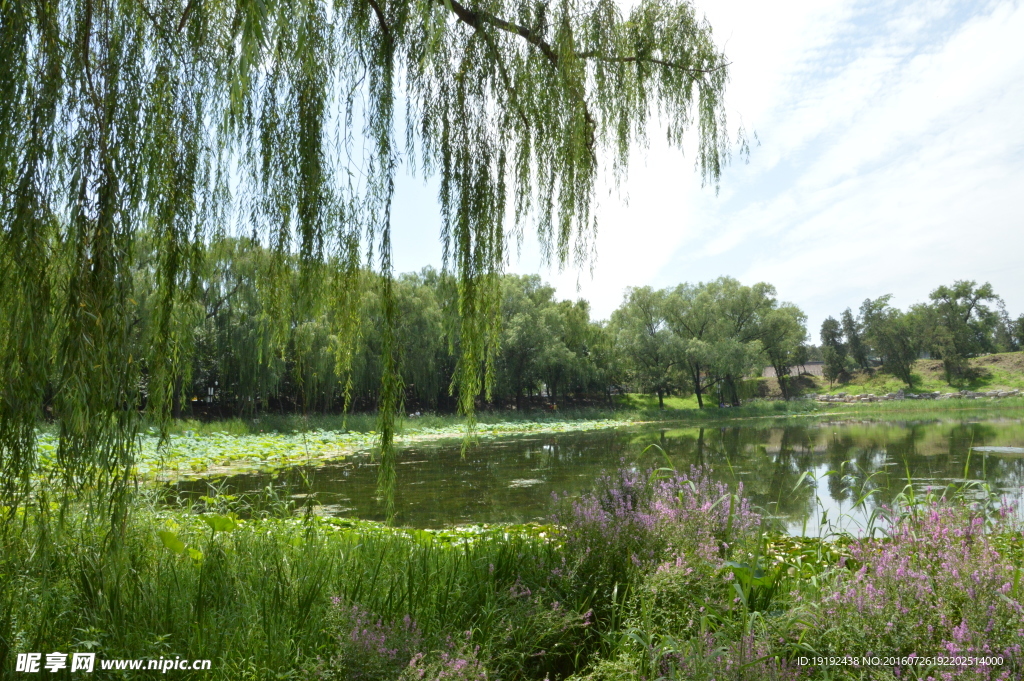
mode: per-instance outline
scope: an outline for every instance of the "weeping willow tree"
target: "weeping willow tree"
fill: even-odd
[[[2,229],[0,240],[0,461],[3,471],[3,504],[9,511],[24,501],[39,470],[33,433],[45,403],[60,426],[54,469],[69,492],[124,490],[131,480],[134,435],[145,385],[145,407],[156,419],[167,419],[190,352],[204,245],[236,232],[253,235],[279,258],[262,269],[263,308],[271,327],[286,305],[307,305],[309,315],[330,309],[337,362],[344,371],[359,333],[360,267],[380,273],[378,295],[382,313],[380,414],[381,488],[394,489],[394,415],[402,406],[392,269],[392,207],[395,173],[403,163],[439,180],[445,266],[458,280],[459,362],[453,387],[466,414],[489,389],[498,337],[498,284],[509,240],[533,225],[554,262],[587,257],[593,244],[595,190],[600,170],[620,178],[633,147],[646,144],[651,120],[659,119],[672,146],[695,131],[697,171],[714,184],[728,155],[723,100],[728,65],[712,40],[711,29],[685,0],[642,0],[626,13],[612,0],[97,0],[0,1],[0,158]],[[156,284],[149,339],[139,342],[133,282],[142,267]],[[303,276],[295,300],[276,281],[287,257],[300,258]],[[280,322],[270,335],[283,343],[288,329]]]

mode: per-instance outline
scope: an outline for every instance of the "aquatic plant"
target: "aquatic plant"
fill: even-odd
[[[598,595],[594,608],[602,615],[610,614],[618,596],[660,565],[692,561],[720,565],[738,542],[749,541],[761,520],[742,496],[742,485],[733,494],[724,483],[714,481],[707,469],[694,467],[688,474],[672,473],[668,476],[625,467],[614,474],[598,479],[595,492],[576,499],[561,498],[561,509],[554,521],[562,528],[564,570],[573,582],[573,588]]]
[[[1024,638],[1024,588],[1021,567],[1007,559],[994,548],[992,531],[981,514],[960,503],[936,502],[896,518],[886,538],[852,544],[849,549],[860,569],[839,573],[838,579],[819,594],[807,593],[801,599],[815,614],[815,626],[808,631],[810,644],[823,655],[847,654],[854,650],[858,655],[906,658],[946,657],[963,663],[933,666],[921,678],[943,681],[958,679],[1001,681],[1020,678],[1024,672],[1022,645]],[[1020,531],[1006,511],[996,533],[1020,536]],[[891,665],[896,676],[925,671],[926,666]],[[1002,658],[1002,664],[979,665],[971,661],[980,658]]]
[[[315,678],[324,680],[357,681],[397,677],[419,655],[418,651],[423,643],[423,638],[418,626],[407,614],[400,621],[386,622],[357,604],[345,604],[341,598],[334,596],[329,616],[329,627],[335,631],[336,648],[334,654],[325,659],[319,659],[315,672]]]

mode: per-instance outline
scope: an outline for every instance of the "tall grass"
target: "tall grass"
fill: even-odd
[[[24,515],[19,526],[6,529],[0,554],[0,671],[13,670],[16,652],[98,652],[102,658],[182,658],[214,660],[210,672],[173,672],[182,678],[227,679],[309,678],[338,652],[337,605],[357,606],[383,622],[414,621],[426,648],[450,654],[449,639],[469,633],[473,644],[502,648],[488,654],[510,670],[504,678],[517,678],[515,659],[526,659],[543,676],[557,660],[532,660],[538,641],[556,654],[567,623],[584,632],[583,617],[559,613],[555,627],[545,620],[556,597],[551,577],[556,547],[548,538],[505,530],[479,534],[462,542],[436,539],[425,532],[405,532],[364,524],[352,527],[307,515],[299,518],[267,517],[244,520],[229,512],[197,514],[164,510],[140,503],[115,544],[103,529],[72,513],[63,524],[44,524]],[[522,620],[538,619],[536,630],[516,639]],[[146,678],[151,672],[124,672],[123,678]],[[579,646],[565,646],[567,656],[580,657]]]
[[[915,494],[911,486],[892,508],[873,514],[874,536],[782,537],[765,532],[768,519],[754,512],[740,496],[696,469],[687,474],[627,469],[604,478],[590,495],[563,500],[557,527],[434,533],[312,516],[277,502],[214,497],[194,506],[164,507],[140,493],[122,531],[116,534],[73,509],[60,522],[26,511],[0,533],[0,675],[10,677],[18,652],[96,652],[103,659],[181,658],[213,660],[211,671],[170,671],[177,678],[229,680],[311,679],[475,679],[671,679],[692,681],[898,678],[1008,681],[1024,674],[1020,640],[1024,633],[1024,534],[1005,508],[977,501],[977,490],[960,489],[945,498]],[[980,667],[862,669],[800,665],[799,656],[830,655],[924,656],[949,654],[1002,656],[1002,664]],[[152,671],[123,671],[117,678],[156,678]]]

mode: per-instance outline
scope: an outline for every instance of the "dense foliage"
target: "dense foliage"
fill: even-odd
[[[856,368],[869,369],[874,359],[909,386],[913,384],[912,367],[915,360],[928,355],[942,360],[947,382],[953,384],[970,377],[967,359],[986,353],[1020,351],[1024,346],[1024,314],[1013,320],[989,283],[979,286],[973,281],[957,281],[951,286],[941,286],[931,292],[929,302],[914,305],[904,312],[890,305],[891,295],[865,300],[856,317],[849,308],[842,313],[840,322],[830,316],[822,325],[820,333],[825,377],[833,381],[849,370]]]
[[[44,0],[0,3],[0,272],[0,465],[4,501],[23,496],[35,466],[33,432],[44,399],[61,423],[60,467],[67,490],[122,490],[130,464],[144,358],[147,408],[161,421],[167,418],[188,367],[198,303],[214,303],[232,290],[202,288],[203,272],[223,264],[229,235],[251,235],[268,249],[260,266],[263,310],[239,340],[268,361],[245,380],[257,387],[275,379],[272,357],[288,337],[289,258],[301,263],[296,298],[339,339],[334,362],[343,376],[352,358],[365,268],[374,269],[380,328],[378,357],[382,488],[391,489],[394,418],[402,403],[398,307],[391,261],[391,212],[395,173],[402,163],[438,179],[446,266],[454,275],[459,335],[456,375],[464,412],[493,377],[499,283],[508,238],[532,222],[554,261],[587,257],[594,221],[593,200],[602,162],[618,177],[653,119],[662,121],[670,145],[680,146],[687,130],[696,132],[698,166],[705,180],[716,184],[729,152],[723,101],[728,66],[705,24],[686,1],[643,0],[626,13],[613,1],[298,0],[220,2],[188,0]],[[138,273],[155,283],[144,355],[136,354]],[[237,279],[249,264],[231,261]]]
[[[686,681],[836,680],[1009,681],[1024,673],[1024,587],[1021,582],[1024,536],[1012,516],[985,506],[904,496],[895,506],[883,507],[871,539],[782,537],[763,532],[768,519],[754,512],[738,490],[714,481],[703,468],[683,474],[625,469],[607,476],[589,495],[564,499],[555,525],[433,531],[399,530],[367,522],[296,515],[287,499],[212,496],[180,509],[139,505],[130,516],[116,547],[83,514],[73,513],[62,527],[44,528],[27,516],[9,530],[14,540],[0,557],[6,587],[0,590],[0,671],[12,670],[16,654],[28,651],[95,651],[99,659],[211,659],[210,671],[174,671],[182,680],[359,679],[370,681],[473,679],[612,681],[641,678]],[[799,663],[800,659],[848,657],[857,663]],[[157,673],[125,671],[124,679],[156,678]]]
[[[631,288],[609,322],[593,321],[586,301],[557,301],[553,290],[537,276],[501,276],[496,344],[489,390],[474,384],[476,407],[515,408],[579,404],[611,404],[614,393],[645,392],[659,396],[696,394],[701,407],[707,394],[714,391],[738,405],[738,382],[772,364],[784,378],[798,357],[805,334],[805,316],[794,305],[777,303],[771,285],[744,286],[729,278],[662,291]],[[336,312],[303,291],[303,270],[298,257],[277,259],[271,250],[250,239],[222,239],[203,252],[206,266],[195,279],[199,295],[190,315],[179,320],[180,332],[193,339],[185,370],[171,388],[174,416],[249,416],[259,413],[337,413],[343,410],[374,411],[382,403],[381,378],[385,318],[381,311],[379,275],[363,270],[358,272],[364,291],[357,314],[348,322],[351,339],[336,333]],[[456,412],[463,394],[458,372],[462,341],[456,277],[428,268],[419,273],[399,275],[390,285],[395,307],[396,364],[403,388],[402,401],[407,412]],[[138,380],[143,404],[158,386],[145,352],[160,332],[157,320],[160,290],[145,267],[135,271],[135,295],[130,353],[141,360]],[[331,273],[322,273],[322,291],[332,290]],[[350,353],[343,368],[336,361],[342,352]]]

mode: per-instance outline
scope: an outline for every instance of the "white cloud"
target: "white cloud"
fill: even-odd
[[[745,281],[767,280],[777,285],[781,295],[808,310],[813,337],[823,317],[885,293],[894,293],[900,305],[923,301],[932,288],[959,278],[990,280],[1014,312],[1024,309],[1024,267],[1015,266],[1024,247],[1024,231],[1016,197],[1024,183],[1024,137],[1017,123],[1024,108],[1024,12],[1017,3],[1002,3],[970,18],[963,17],[963,7],[945,3],[916,3],[903,13],[916,21],[892,21],[859,29],[879,34],[873,42],[854,51],[845,67],[836,69],[826,50],[822,60],[831,65],[824,75],[807,71],[757,125],[769,153],[733,177],[737,190],[721,203],[692,192],[691,219],[709,226],[680,252],[660,280],[691,267],[704,278],[718,274],[707,272],[701,261],[711,261]],[[850,52],[843,44],[834,51]]]
[[[1024,132],[1019,124],[1024,104],[1024,10],[1019,2],[825,0],[767,3],[762,0],[722,0],[700,4],[732,63],[728,102],[731,121],[757,133],[762,145],[754,148],[749,166],[738,163],[726,170],[720,195],[701,187],[691,159],[666,148],[659,133],[651,133],[651,150],[634,154],[630,176],[623,189],[630,202],[601,193],[595,272],[555,272],[543,267],[533,235],[526,234],[521,258],[509,267],[516,272],[539,272],[557,286],[560,297],[590,299],[596,317],[606,317],[620,303],[624,287],[648,284],[666,286],[729,274],[745,282],[770,281],[782,296],[807,310],[813,339],[823,317],[889,292],[901,306],[924,300],[932,288],[959,278],[990,280],[1015,315],[1024,312],[1024,228],[1017,196],[1024,185]],[[401,270],[440,260],[436,224],[433,189],[416,188],[402,199],[403,182],[397,198],[396,262]]]

